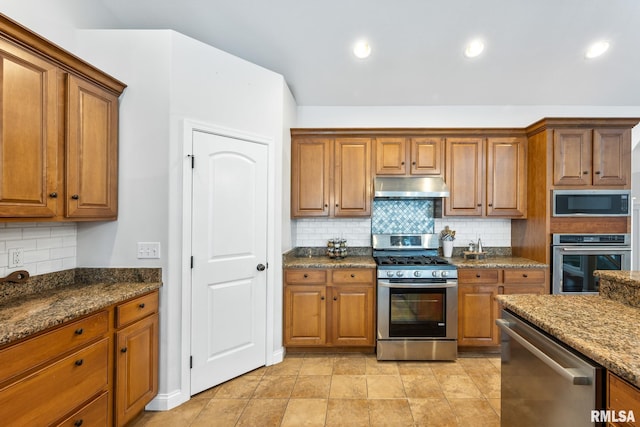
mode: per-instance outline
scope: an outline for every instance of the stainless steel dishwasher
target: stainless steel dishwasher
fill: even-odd
[[[604,401],[603,390],[603,368],[559,343],[549,336],[508,311],[503,310],[497,322],[501,330],[501,425],[507,427],[516,426],[575,427],[601,425],[591,422],[591,411],[602,409]]]

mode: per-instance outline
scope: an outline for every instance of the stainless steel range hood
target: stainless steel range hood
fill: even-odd
[[[441,177],[376,177],[374,183],[374,198],[414,199],[435,198],[449,197],[450,194],[449,189],[444,181]]]

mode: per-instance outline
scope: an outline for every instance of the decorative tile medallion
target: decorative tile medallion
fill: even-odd
[[[432,200],[426,199],[401,200],[393,199],[385,200],[373,200],[372,227],[372,234],[412,233],[413,234],[430,234],[434,232],[434,204]]]

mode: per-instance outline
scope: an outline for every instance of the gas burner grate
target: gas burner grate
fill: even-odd
[[[420,266],[443,265],[447,265],[450,263],[443,259],[438,257],[428,256],[388,256],[384,257],[377,257],[376,260],[378,265],[389,266],[389,265],[398,266]]]

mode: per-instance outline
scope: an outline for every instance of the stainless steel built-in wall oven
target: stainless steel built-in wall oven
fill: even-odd
[[[377,264],[377,359],[382,360],[455,360],[457,356],[457,269],[445,259],[437,256],[438,239],[436,235],[373,235],[374,256]]]
[[[629,234],[554,234],[552,244],[552,294],[599,294],[599,278],[593,276],[594,270],[629,270],[631,266],[631,247]]]

